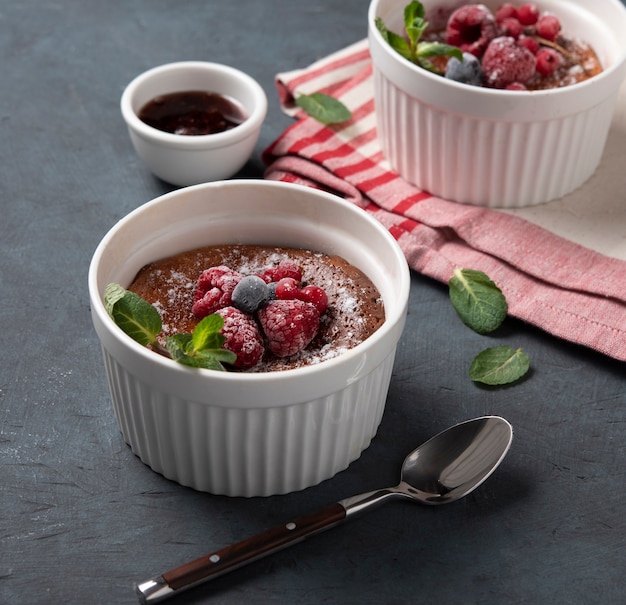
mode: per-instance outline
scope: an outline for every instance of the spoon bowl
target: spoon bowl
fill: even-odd
[[[412,452],[405,460],[402,469],[402,482],[408,486],[412,496],[424,504],[441,504],[454,501],[467,495],[487,479],[498,466],[508,451],[512,440],[512,427],[507,421],[499,417],[484,417],[456,425],[435,436]]]
[[[337,502],[315,513],[298,518],[183,565],[138,585],[137,594],[141,603],[156,603],[194,586],[224,574],[257,559],[275,552],[338,524],[390,499],[405,499],[424,504],[433,505],[453,502],[473,491],[491,475],[503,460],[511,445],[513,433],[510,423],[499,416],[484,416],[455,425],[434,436],[409,454],[402,465],[401,480],[397,486],[364,493]]]
[[[358,495],[339,501],[346,511],[346,516],[351,516],[391,498],[405,498],[422,504],[435,505],[453,502],[467,495],[485,481],[497,468],[510,448],[513,432],[509,422],[498,416],[485,416],[454,425],[433,437],[418,447],[406,457],[402,466],[400,483],[396,486]]]

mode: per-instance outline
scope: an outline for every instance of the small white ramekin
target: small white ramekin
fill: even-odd
[[[386,229],[363,210],[335,196],[309,188],[277,182],[254,180],[238,180],[206,184],[181,189],[153,200],[130,213],[109,231],[94,253],[88,276],[93,324],[101,342],[115,413],[127,444],[148,466],[170,479],[202,491],[233,496],[262,496],[296,491],[328,479],[359,457],[377,431],[385,406],[397,342],[403,330],[407,309],[410,279],[407,262],[399,246]],[[118,328],[106,312],[101,296],[109,281],[128,286],[139,269],[147,263],[191,248],[218,243],[249,243],[314,249],[343,257],[368,275],[382,294],[386,315],[383,325],[370,338],[344,354],[316,365],[281,372],[233,373],[191,369],[159,355],[136,343]]]
[[[259,136],[262,124],[267,114],[267,98],[263,89],[252,77],[230,66],[200,61],[186,61],[162,65],[144,72],[131,81],[123,92],[120,105],[135,151],[148,168],[158,177],[174,185],[185,186],[229,178],[242,168],[251,155]],[[160,95],[191,90],[202,90],[227,96],[239,102],[247,116],[246,120],[234,128],[220,133],[194,136],[180,135],[162,131],[147,125],[139,119],[138,113],[145,104]]]
[[[578,187],[592,175],[600,161],[608,134],[620,85],[626,73],[626,8],[617,0],[537,0],[538,7],[560,16],[564,32],[588,42],[594,47],[604,68],[603,72],[590,80],[568,87],[536,92],[513,92],[464,85],[433,74],[405,60],[386,43],[375,26],[375,17],[381,17],[390,31],[404,32],[403,10],[407,0],[372,0],[369,10],[369,41],[374,70],[375,99],[378,133],[383,153],[393,169],[408,181],[436,196],[459,202],[491,207],[513,208],[534,205],[564,196]],[[445,9],[468,3],[451,0],[422,0],[429,20],[433,20]],[[501,4],[501,0],[484,0],[484,4],[493,10]]]

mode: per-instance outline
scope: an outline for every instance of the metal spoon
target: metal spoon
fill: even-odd
[[[310,536],[335,526],[389,499],[400,498],[430,505],[449,503],[467,495],[485,481],[498,466],[510,448],[513,432],[509,422],[498,416],[484,416],[455,425],[433,437],[413,451],[403,462],[400,482],[397,486],[365,493],[341,500],[313,514],[301,517],[190,562],[140,584],[136,588],[140,603],[155,603],[174,596],[184,590],[214,578],[300,541]]]

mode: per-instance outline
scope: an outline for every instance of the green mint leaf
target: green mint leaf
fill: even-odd
[[[407,39],[388,30],[380,17],[376,17],[376,25],[384,40],[397,52],[405,58],[411,60],[412,53],[411,48]]]
[[[376,17],[375,20],[375,25],[384,40],[388,43],[389,43],[389,35],[390,33],[386,26],[384,22],[381,17]]]
[[[300,94],[296,99],[296,104],[300,107],[308,114],[315,119],[324,124],[340,123],[349,119],[352,114],[345,105],[338,100],[328,95],[318,92],[310,95]]]
[[[423,68],[438,75],[443,75],[442,69],[427,59],[428,57],[447,56],[453,56],[462,61],[462,53],[460,49],[456,47],[436,42],[422,42],[418,44],[413,61]]]
[[[514,382],[526,374],[530,366],[530,357],[520,349],[515,350],[509,346],[503,345],[486,349],[477,355],[472,362],[469,369],[469,374],[472,381],[479,382],[492,386],[506,385]]]
[[[224,371],[225,369],[222,363],[234,364],[237,355],[231,351],[221,348],[226,338],[220,333],[214,331],[216,326],[219,331],[223,325],[223,318],[217,314],[213,314],[204,318],[195,328],[193,334],[179,333],[166,338],[166,348],[172,358],[179,363],[192,367]]]
[[[223,357],[223,361],[233,363],[236,358],[235,354],[229,351],[223,350],[210,351],[206,350],[200,352],[194,351],[192,334],[184,333],[178,333],[166,338],[166,348],[173,360],[181,364],[189,367],[209,369],[221,371],[225,370],[220,361],[220,357]]]
[[[428,22],[424,21],[425,11],[423,5],[419,2],[415,0],[405,6],[404,13],[404,22],[406,32],[411,44],[412,48],[416,48],[419,41],[428,26]]]
[[[441,70],[438,68],[431,62],[424,58],[416,57],[415,61],[418,65],[424,69],[429,71],[437,75],[441,75]]]
[[[107,285],[104,296],[104,304],[109,314],[118,326],[128,335],[139,343],[145,346],[156,343],[156,338],[162,329],[162,323],[160,315],[155,308],[136,294],[126,290],[118,284],[112,283]]]
[[[425,9],[421,2],[414,0],[404,7],[404,22],[406,37],[391,32],[380,17],[376,18],[375,24],[383,39],[397,52],[405,58],[425,69],[442,76],[441,71],[426,58],[436,56],[453,56],[462,61],[462,52],[458,47],[436,42],[419,42],[429,25],[425,18]]]
[[[224,343],[226,339],[224,335],[219,332],[223,328],[224,322],[222,315],[214,313],[202,319],[195,328],[192,335],[192,342],[194,351],[200,351],[206,349],[219,349]]]
[[[416,53],[419,58],[439,56],[453,56],[462,61],[462,51],[457,47],[437,42],[422,42],[418,45]]]
[[[104,300],[104,304],[107,311],[109,315],[112,315],[115,304],[125,296],[126,290],[120,285],[116,283],[110,283],[105,287]]]
[[[405,6],[404,13],[404,19],[405,27],[409,27],[416,21],[423,21],[425,17],[425,9],[422,3],[416,0],[414,0]]]
[[[449,282],[449,295],[452,303],[462,321],[469,327],[480,334],[490,333],[499,327],[506,317],[508,310],[508,306],[504,295],[496,285],[485,273],[476,270],[456,268]]]
[[[188,354],[193,351],[192,335],[188,333],[179,333],[167,337],[165,341],[165,346],[172,359],[186,365],[194,365],[191,363],[186,363],[183,360],[187,357],[192,357]]]
[[[204,368],[213,369],[218,369],[225,370],[221,363],[227,363],[231,365],[235,363],[237,357],[234,352],[224,349],[217,348],[215,349],[207,349],[196,352],[196,359],[198,359]]]

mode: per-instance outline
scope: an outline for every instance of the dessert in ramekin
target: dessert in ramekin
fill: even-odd
[[[154,470],[179,483],[203,491],[234,496],[260,496],[298,491],[333,476],[359,457],[375,435],[385,407],[396,347],[405,323],[410,283],[408,265],[400,248],[388,231],[365,211],[333,195],[300,186],[266,181],[239,180],[198,185],[166,194],[136,209],[111,229],[95,251],[88,274],[93,323],[100,339],[115,412],[124,437],[136,454]],[[363,271],[375,285],[384,301],[385,322],[367,340],[338,356],[314,365],[275,372],[223,372],[185,367],[146,348],[129,337],[111,320],[103,301],[104,290],[111,281],[127,287],[141,268],[153,260],[205,245],[228,243],[305,248],[338,255]]]
[[[374,82],[378,135],[384,155],[393,169],[408,181],[437,196],[459,202],[492,207],[512,208],[534,205],[564,196],[578,187],[593,174],[602,156],[620,86],[626,72],[626,8],[617,0],[537,0],[538,9],[557,14],[567,35],[585,40],[593,47],[603,66],[603,72],[585,81],[566,87],[532,91],[503,90],[468,85],[447,79],[411,63],[391,48],[375,25],[380,17],[391,31],[404,32],[403,10],[408,0],[372,0],[369,10],[369,40],[374,69]],[[458,7],[469,3],[449,0],[423,0],[427,20],[435,23]],[[495,11],[502,1],[485,0],[484,5]]]

